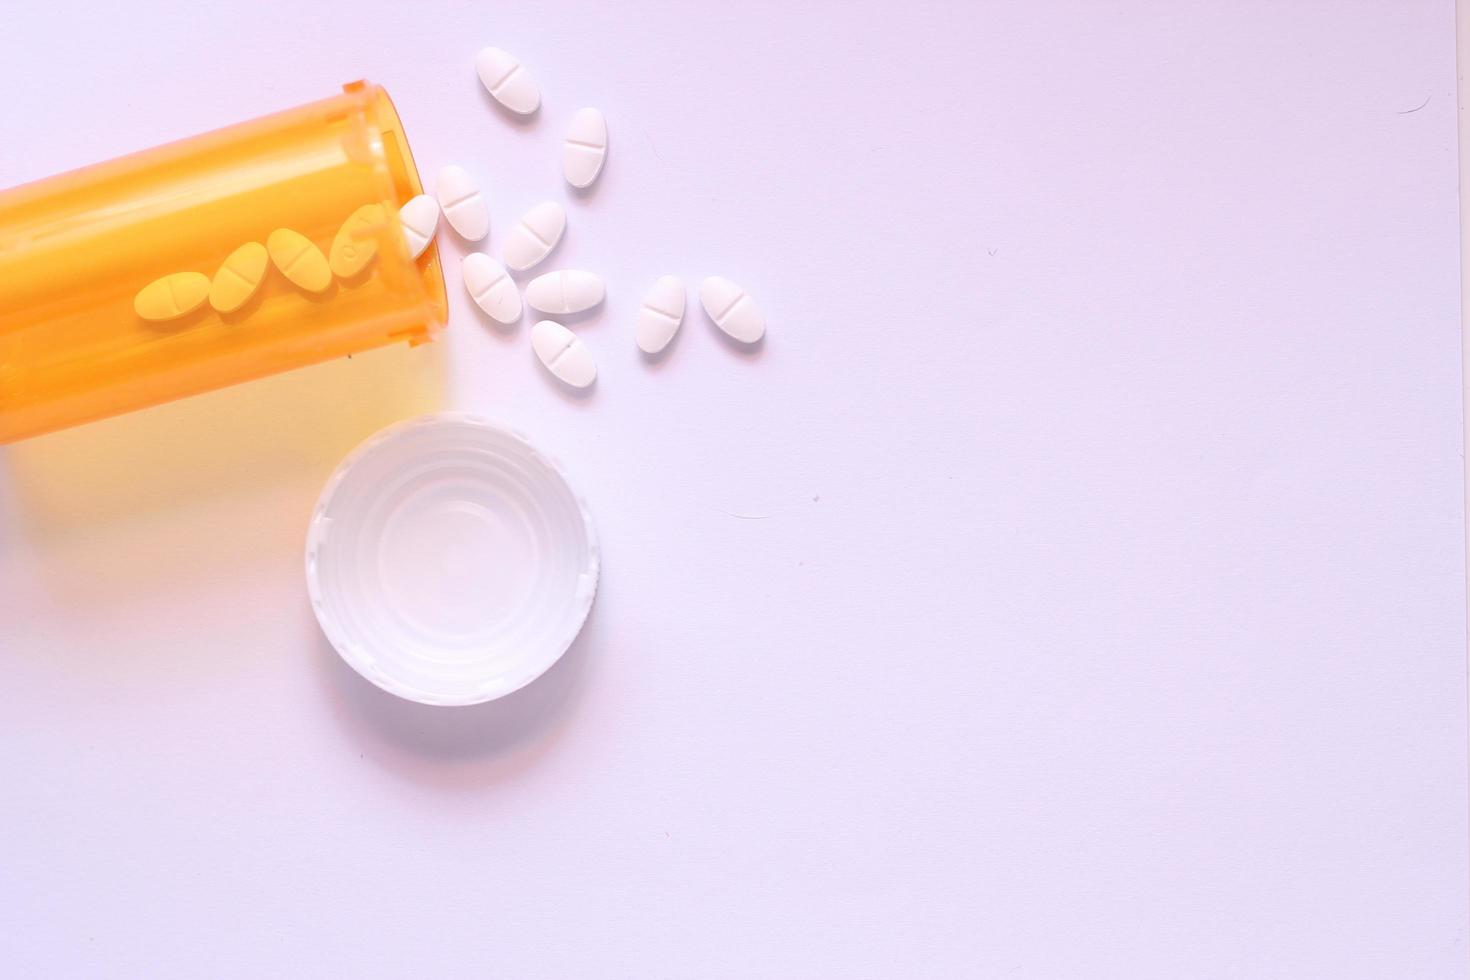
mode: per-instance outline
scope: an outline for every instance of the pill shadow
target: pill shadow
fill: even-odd
[[[597,176],[592,183],[585,187],[578,187],[568,182],[563,178],[563,182],[572,198],[584,204],[596,196],[597,190],[608,178],[608,173],[610,169],[612,153],[610,149],[605,153],[603,162]]]
[[[738,340],[723,331],[709,314],[701,308],[703,319],[709,328],[726,348],[747,359],[754,360],[758,359],[765,353],[767,333],[763,333],[761,337],[753,343],[746,343]]]
[[[312,292],[292,283],[291,287],[299,296],[319,305],[323,305],[335,300],[341,290],[341,286],[334,275],[327,288],[319,292]]]
[[[504,323],[492,317],[475,303],[471,303],[476,317],[482,324],[488,333],[501,340],[508,341],[514,339],[519,332],[525,317],[524,309],[517,319],[509,323]]]
[[[259,310],[270,290],[263,286],[256,289],[249,299],[240,307],[228,313],[220,313],[219,318],[221,322],[232,327],[241,325],[250,319],[253,314]]]
[[[607,149],[603,154],[603,164],[597,173],[597,178],[585,187],[577,187],[569,182],[563,176],[562,181],[566,186],[567,194],[584,205],[597,196],[597,190],[607,178],[607,173],[613,166],[613,141],[610,137],[607,143]]]
[[[350,279],[342,280],[335,276],[327,289],[319,293],[310,292],[290,283],[284,286],[263,283],[241,307],[229,313],[218,313],[219,321],[233,327],[247,324],[253,314],[257,312],[269,297],[280,294],[278,290],[283,289],[315,303],[322,304],[336,297],[342,288],[352,289],[362,285],[371,278],[373,265],[370,264]]]
[[[374,686],[342,660],[313,621],[308,624],[317,637],[317,660],[326,696],[340,725],[360,748],[362,755],[400,777],[444,790],[472,790],[514,778],[546,755],[569,726],[576,706],[585,693],[588,663],[597,644],[596,605],[584,626],[564,655],[534,682],[503,698],[477,705],[453,707],[431,706],[405,700]]]
[[[186,315],[167,320],[153,321],[137,316],[137,322],[145,329],[159,335],[168,335],[175,334],[201,326],[215,314],[207,301]]]
[[[545,378],[546,382],[550,385],[567,401],[574,404],[586,404],[593,398],[599,386],[600,376],[594,377],[592,383],[582,388],[577,388],[564,382],[552,373],[550,369],[543,364],[533,350],[529,353],[536,372]]]
[[[555,271],[556,267],[554,263],[559,253],[564,251],[563,244],[567,240],[568,229],[564,228],[562,233],[553,246],[541,259],[527,269],[519,270],[512,269],[502,261],[503,266],[511,277],[524,289],[524,284],[529,281],[548,271]]]
[[[604,149],[603,160],[597,175],[591,183],[585,187],[578,187],[563,179],[565,185],[571,197],[583,203],[587,202],[596,195],[597,189],[607,179],[614,155],[612,151],[612,138],[608,137],[607,144]]]
[[[534,127],[539,121],[543,114],[544,103],[533,112],[528,115],[519,114],[507,108],[497,100],[490,93],[476,75],[473,75],[473,84],[483,102],[489,106],[505,121],[519,129],[527,131]]]
[[[599,321],[606,312],[606,298],[604,300],[585,310],[574,313],[560,314],[542,314],[532,308],[528,307],[538,320],[549,319],[562,324],[570,329],[588,326]]]
[[[37,544],[89,536],[97,527],[216,501],[275,494],[283,485],[300,487],[313,494],[339,459],[370,434],[397,420],[441,408],[447,396],[447,353],[442,343],[412,347],[395,344],[17,442],[4,448],[22,531]]]
[[[440,224],[436,243],[442,248],[444,242],[448,241],[455,245],[454,253],[461,261],[471,253],[480,252],[491,255],[487,250],[492,237],[490,231],[480,238],[475,240],[468,239],[461,235],[445,217]]]
[[[373,279],[376,271],[377,259],[376,254],[362,269],[350,276],[344,277],[334,274],[334,283],[339,284],[343,289],[353,290],[361,287]]]
[[[656,372],[664,370],[675,349],[680,345],[683,336],[687,331],[686,324],[681,324],[665,347],[656,353],[651,354],[639,347],[640,359],[647,368]]]

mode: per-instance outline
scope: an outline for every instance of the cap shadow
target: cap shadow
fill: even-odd
[[[567,722],[584,688],[587,663],[596,640],[595,605],[581,631],[560,659],[530,684],[502,698],[476,705],[449,707],[427,705],[403,699],[380,689],[354,671],[318,632],[318,659],[326,692],[342,725],[368,757],[399,776],[447,790],[471,789],[511,778],[548,752]]]

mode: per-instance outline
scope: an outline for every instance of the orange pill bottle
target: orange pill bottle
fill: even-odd
[[[398,116],[385,90],[358,81],[331,98],[0,192],[0,444],[399,341],[415,344],[430,339],[446,321],[446,299],[438,252],[433,245],[413,260],[398,224],[398,209],[423,189]],[[269,262],[243,304],[224,313],[197,297],[199,278],[235,275],[221,266],[251,241],[265,244],[277,229],[294,230],[327,255],[353,215],[353,248],[375,250],[372,260],[349,278],[334,277],[324,290],[305,290]],[[159,287],[137,300],[147,286],[167,277],[188,287],[178,291],[180,315],[159,318]]]

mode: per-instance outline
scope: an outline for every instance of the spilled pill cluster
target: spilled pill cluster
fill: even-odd
[[[376,256],[381,234],[391,217],[383,204],[365,204],[344,219],[326,254],[306,235],[287,227],[275,228],[263,243],[250,240],[232,251],[211,277],[199,271],[177,271],[148,283],[134,296],[134,310],[143,321],[164,322],[182,318],[208,304],[220,314],[240,312],[260,290],[273,266],[293,286],[312,297],[326,294],[335,279],[351,280],[363,273]],[[574,315],[601,305],[607,292],[602,278],[589,270],[561,269],[534,276],[522,290],[512,276],[529,272],[549,257],[567,233],[568,213],[562,203],[546,199],[526,212],[505,236],[501,261],[480,250],[469,252],[461,262],[461,278],[471,299],[492,321],[509,326],[519,321],[526,305],[544,317]],[[433,195],[421,194],[404,203],[396,216],[410,256],[417,261],[436,237],[442,219],[464,242],[479,243],[490,233],[490,212],[478,182],[463,167],[451,163],[438,171]],[[599,109],[586,107],[571,115],[562,145],[562,174],[568,185],[584,193],[595,184],[604,167],[609,146],[607,121]],[[574,330],[553,319],[539,319],[530,330],[531,347],[545,368],[563,383],[579,389],[593,384],[597,373],[594,355]],[[634,326],[634,342],[648,355],[660,354],[674,339],[686,312],[686,286],[680,278],[665,274],[645,292]],[[519,60],[499,48],[486,47],[475,56],[476,71],[487,92],[509,113],[531,116],[541,108],[541,88]],[[720,276],[710,276],[699,285],[699,303],[719,329],[741,343],[754,344],[764,336],[765,321],[758,307],[740,286]]]
[[[518,322],[526,306],[544,316],[567,316],[591,309],[604,301],[606,289],[601,277],[587,270],[561,269],[533,277],[521,291],[512,275],[531,271],[551,254],[566,233],[569,215],[559,202],[546,200],[527,211],[506,235],[500,262],[483,251],[473,251],[462,259],[461,276],[468,294],[486,315],[503,326]],[[437,231],[440,214],[459,238],[471,243],[481,242],[489,234],[489,210],[481,189],[464,167],[448,164],[437,174],[434,196],[420,195],[403,206],[399,216],[413,256],[421,253]],[[531,345],[540,362],[560,381],[575,388],[585,388],[596,379],[596,362],[591,350],[572,329],[552,319],[540,319],[531,328]],[[563,143],[562,172],[567,184],[585,192],[601,174],[608,152],[608,127],[603,113],[589,106],[572,114]],[[638,348],[651,355],[665,350],[682,324],[686,306],[686,287],[680,278],[668,274],[656,280],[645,294],[633,332]],[[488,93],[507,110],[523,117],[541,109],[541,90],[528,70],[510,53],[491,47],[480,50],[475,60],[477,74]],[[765,320],[755,303],[739,286],[721,276],[705,278],[699,289],[700,302],[713,322],[730,337],[747,344],[757,343],[764,334]]]

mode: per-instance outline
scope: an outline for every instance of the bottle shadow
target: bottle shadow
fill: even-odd
[[[38,576],[53,595],[89,602],[122,603],[298,547],[304,516],[333,468],[361,441],[387,425],[444,406],[446,369],[442,343],[411,348],[398,344],[14,443],[0,450],[0,486],[5,498],[0,513],[0,548],[28,548]]]

